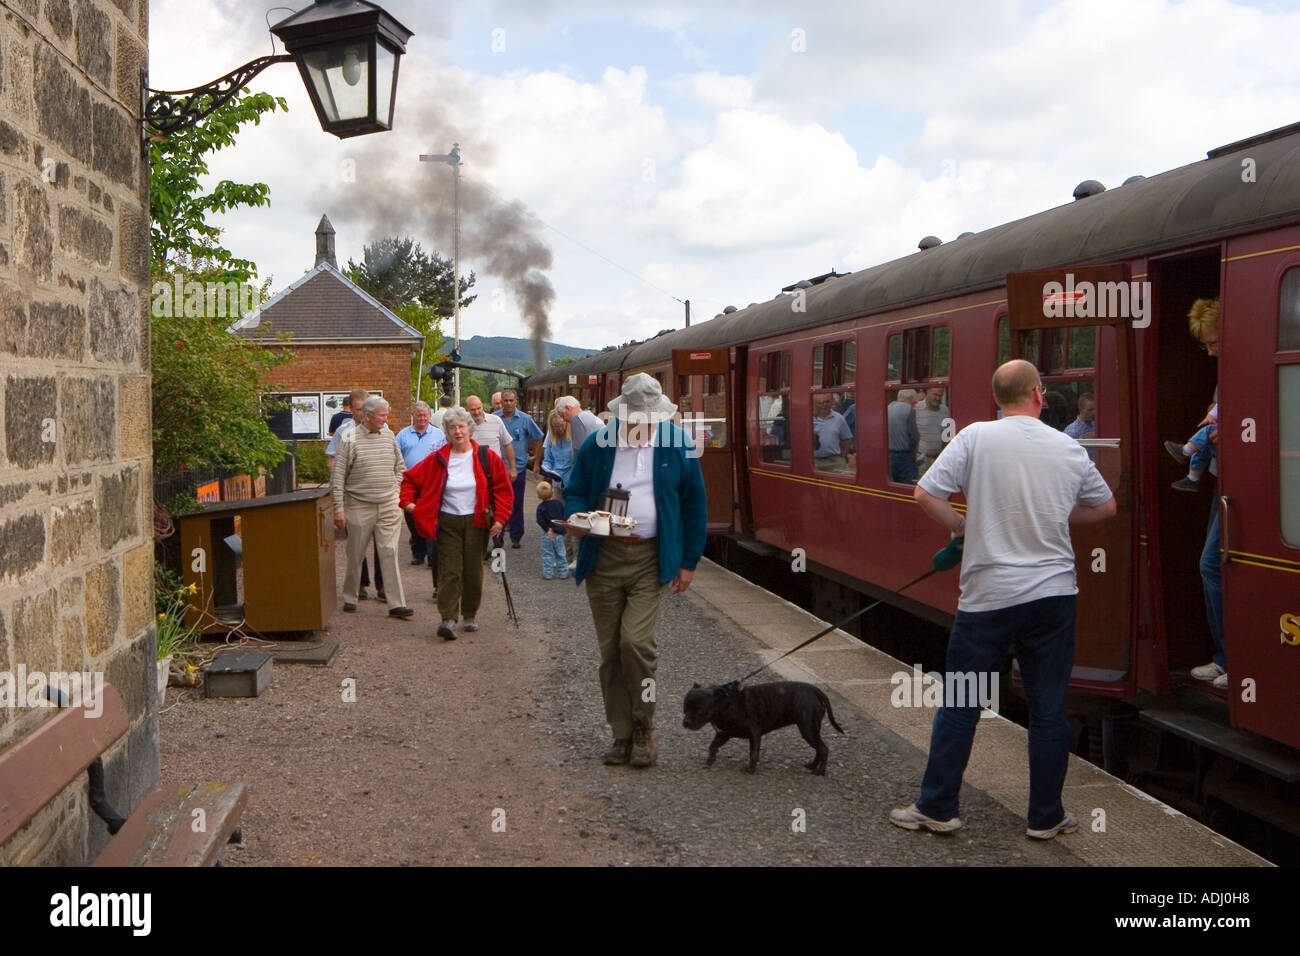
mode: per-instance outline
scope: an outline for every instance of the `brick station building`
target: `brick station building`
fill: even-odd
[[[292,436],[301,440],[327,437],[330,417],[341,408],[341,396],[357,386],[382,394],[391,405],[389,423],[394,432],[409,424],[412,400],[411,362],[419,356],[424,339],[420,333],[339,272],[335,256],[335,230],[324,215],[316,229],[316,256],[314,268],[231,327],[231,332],[249,339],[258,339],[266,349],[291,351],[295,361],[275,368],[269,375],[292,395],[300,413],[293,419]],[[319,411],[314,417],[306,411],[315,395]],[[276,337],[286,333],[291,337],[285,342],[276,342]],[[319,420],[319,428],[313,431],[312,420]]]

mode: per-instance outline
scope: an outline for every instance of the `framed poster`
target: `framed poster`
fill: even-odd
[[[322,430],[321,413],[321,393],[298,393],[291,396],[291,412],[292,434],[294,438],[318,439]]]
[[[329,424],[337,414],[345,411],[343,405],[349,394],[348,392],[327,392],[321,393],[322,405],[322,428],[320,434],[320,439],[327,439],[331,436]]]

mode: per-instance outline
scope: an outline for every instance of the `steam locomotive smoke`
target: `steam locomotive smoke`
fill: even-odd
[[[408,235],[437,242],[438,252],[450,256],[454,218],[453,169],[440,163],[416,163],[416,153],[442,154],[449,151],[453,141],[460,141],[463,156],[459,191],[461,272],[467,272],[466,261],[481,265],[481,272],[501,279],[513,295],[529,328],[535,368],[542,369],[547,361],[545,342],[550,333],[549,312],[556,294],[546,272],[553,264],[552,250],[541,240],[539,223],[528,215],[522,202],[502,200],[482,180],[495,152],[493,145],[464,130],[444,116],[429,100],[458,101],[461,109],[472,111],[473,94],[463,88],[453,97],[422,97],[403,102],[403,127],[416,132],[422,145],[400,151],[391,143],[358,143],[352,158],[355,162],[355,182],[325,191],[314,198],[337,221],[360,224],[367,241],[390,235]],[[412,109],[414,101],[425,104]]]

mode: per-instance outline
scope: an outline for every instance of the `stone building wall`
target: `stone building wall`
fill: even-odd
[[[109,796],[116,809],[127,814],[159,780],[153,612],[148,284],[148,170],[140,142],[140,71],[147,66],[148,0],[9,0],[0,18],[0,672],[93,671],[118,688],[131,718],[130,731],[104,755]],[[84,772],[24,829],[0,846],[0,864],[83,864],[107,842],[104,824],[88,810]],[[0,751],[49,718],[50,710],[0,706]]]

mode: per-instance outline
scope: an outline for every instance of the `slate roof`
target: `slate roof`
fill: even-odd
[[[328,262],[321,262],[316,267],[231,326],[229,331],[244,338],[253,338],[268,332],[272,336],[287,332],[294,344],[351,344],[383,342],[406,343],[417,349],[424,342],[421,334],[344,276]]]

